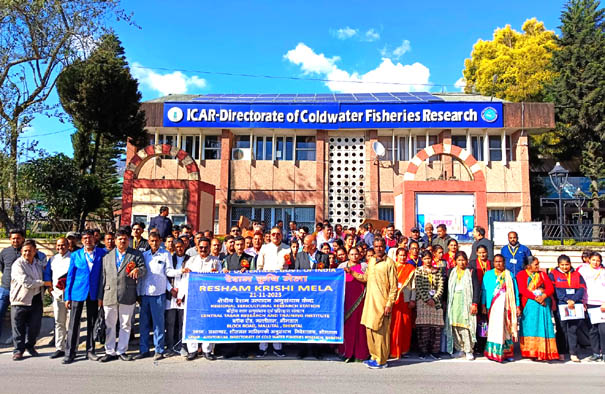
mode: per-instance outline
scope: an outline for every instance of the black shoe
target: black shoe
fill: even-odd
[[[158,361],[164,359],[165,357],[163,353],[156,353],[153,358],[154,361]]]
[[[318,360],[323,360],[324,356],[323,355],[320,351],[314,351],[313,353],[313,357],[317,359]],[[280,357],[284,357],[285,355],[284,356],[280,356]]]
[[[190,361],[191,361],[197,358],[197,352],[192,352],[187,355],[187,360]]]
[[[56,350],[50,357],[51,359],[55,359],[58,358],[63,357],[65,356],[65,352],[60,350]]]
[[[209,353],[203,353],[204,357],[205,358],[210,361],[212,361],[216,360],[216,358],[213,354],[208,352]]]
[[[62,364],[70,364],[74,361],[74,357],[72,357],[66,356],[68,357],[64,357],[62,361]]]
[[[297,354],[297,358],[302,360],[303,359],[307,357],[308,355],[306,351],[302,351]]]
[[[284,350],[278,349],[274,349],[273,352],[274,355],[281,358],[286,357],[286,354],[282,351]]]
[[[101,357],[92,352],[88,352],[87,355],[87,359],[93,361],[98,361],[100,358]]]
[[[118,356],[120,360],[125,361],[133,361],[134,359],[131,355],[125,354],[121,354]]]
[[[111,355],[107,354],[103,356],[99,361],[104,363],[107,362],[112,361],[117,359],[119,357],[116,355]]]
[[[267,351],[265,350],[258,350],[255,355],[256,358],[262,358],[266,357],[267,353]]]
[[[39,354],[33,347],[31,348],[26,349],[28,353],[29,353],[31,357],[38,357],[39,355]]]
[[[133,358],[136,360],[144,359],[150,357],[152,357],[151,356],[150,352],[143,352],[145,353],[140,353]]]
[[[241,359],[247,359],[249,355],[248,354],[247,352],[241,352],[240,355],[239,355]]]

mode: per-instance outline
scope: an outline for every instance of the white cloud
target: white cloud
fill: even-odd
[[[364,41],[372,42],[377,40],[380,38],[380,34],[377,32],[372,28],[365,33],[364,37]]]
[[[409,40],[403,40],[401,44],[392,50],[389,50],[387,46],[384,47],[380,52],[383,57],[388,57],[392,59],[396,60],[400,59],[402,55],[403,55],[411,50],[411,45]]]
[[[335,31],[333,31],[333,33],[337,38],[341,40],[345,40],[355,36],[358,32],[359,31],[348,26],[347,27],[341,28]]]
[[[428,89],[424,85],[429,83],[430,70],[422,64],[417,62],[409,65],[405,65],[398,62],[394,64],[391,59],[383,57],[380,64],[374,69],[362,74],[354,71],[350,72],[341,69],[335,64],[341,59],[337,56],[328,59],[323,53],[319,54],[303,43],[299,43],[296,47],[285,54],[284,58],[294,64],[299,66],[304,74],[316,74],[328,80],[325,84],[331,91],[352,93],[360,92],[424,91]]]
[[[163,95],[174,94],[183,94],[188,92],[192,89],[204,89],[207,85],[206,79],[196,76],[188,76],[179,71],[163,74],[158,73],[150,69],[144,68],[141,64],[134,62],[131,66],[131,70],[134,77],[142,84],[158,92]]]
[[[460,91],[464,91],[465,85],[466,85],[466,81],[465,81],[464,77],[461,77],[455,82],[454,86],[460,90]]]

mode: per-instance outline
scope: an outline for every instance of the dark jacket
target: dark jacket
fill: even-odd
[[[229,271],[240,271],[242,268],[241,264],[243,260],[247,260],[249,264],[248,270],[254,270],[253,262],[255,262],[254,257],[243,252],[241,256],[236,255],[238,253],[234,253],[226,256],[222,261],[222,265],[224,269],[225,268]]]
[[[575,303],[581,304],[586,290],[586,284],[584,279],[577,271],[572,268],[570,272],[569,284],[567,276],[557,268],[554,268],[548,275],[555,288],[555,293],[554,295],[558,304],[567,304],[567,300],[571,300]]]
[[[469,258],[469,261],[476,261],[477,257],[477,248],[482,245],[486,247],[488,255],[487,259],[491,262],[493,262],[494,254],[494,245],[493,241],[490,240],[484,237],[484,238],[478,240],[474,242],[473,241],[471,254]]]
[[[3,274],[1,282],[1,287],[6,289],[10,289],[11,275],[11,269],[12,265],[21,255],[20,251],[11,246],[10,246],[3,249],[0,253],[0,271]]]
[[[137,296],[137,280],[131,278],[127,275],[126,268],[129,262],[134,262],[139,271],[139,278],[143,278],[146,273],[146,266],[141,252],[132,248],[127,248],[123,260],[118,269],[116,260],[117,254],[117,248],[109,252],[104,256],[99,283],[98,299],[103,301],[103,305],[113,305],[117,304],[132,305],[136,302]]]
[[[320,269],[318,264],[323,264],[324,269],[329,269],[329,256],[317,250],[315,257],[316,262],[311,268],[310,257],[307,252],[299,252],[296,257],[294,265],[295,265],[295,269]]]
[[[162,239],[165,240],[167,236],[171,235],[173,224],[171,220],[165,216],[159,215],[153,218],[152,218],[150,222],[149,229],[156,229]]]
[[[132,248],[133,248],[141,252],[142,253],[150,249],[150,247],[148,241],[144,238],[142,237],[136,248],[133,247],[135,238],[130,238],[129,247]]]

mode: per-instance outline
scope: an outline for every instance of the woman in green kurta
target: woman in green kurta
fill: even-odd
[[[473,349],[476,339],[476,316],[480,299],[480,289],[476,272],[472,268],[467,268],[468,264],[468,259],[465,252],[457,252],[455,256],[456,267],[451,270],[448,281],[448,303],[445,327],[447,342],[447,350],[455,357],[460,357],[466,354],[467,360],[474,360]]]

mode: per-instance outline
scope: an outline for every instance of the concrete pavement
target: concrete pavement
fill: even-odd
[[[32,393],[36,392],[87,393],[148,393],[161,392],[184,393],[324,393],[453,393],[513,393],[517,394],[564,393],[604,393],[605,362],[577,364],[568,362],[539,363],[527,360],[520,360],[510,363],[500,364],[481,358],[470,362],[462,359],[425,362],[414,358],[390,362],[390,367],[383,370],[369,370],[360,363],[347,364],[337,361],[297,360],[293,358],[237,359],[210,361],[199,359],[189,362],[180,357],[171,358],[155,362],[151,359],[128,362],[117,360],[105,364],[84,360],[82,355],[71,365],[62,365],[60,360],[52,360],[47,357],[54,350],[47,347],[40,349],[41,358],[28,358],[19,362],[12,362],[10,348],[2,349],[0,355],[0,393]]]

